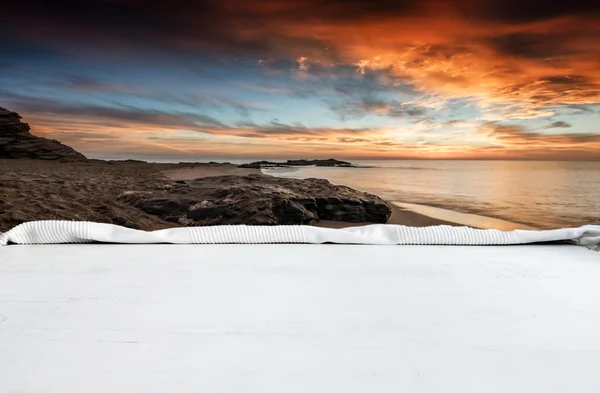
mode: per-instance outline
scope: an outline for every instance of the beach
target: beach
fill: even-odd
[[[205,162],[180,162],[165,160],[161,163],[127,159],[118,160],[92,159],[60,142],[31,134],[29,124],[22,121],[18,113],[0,107],[0,230],[6,230],[20,223],[33,220],[83,220],[111,223],[144,230],[159,229],[172,226],[245,225],[294,225],[299,224],[339,227],[372,223],[386,223],[413,226],[456,225],[503,230],[526,229],[550,229],[600,223],[600,203],[597,196],[600,192],[600,161],[423,160],[360,160],[344,161],[332,158],[251,160],[232,157]]]
[[[37,220],[81,220],[117,224],[137,229],[154,230],[177,226],[117,200],[117,196],[126,191],[156,189],[167,186],[170,180],[160,171],[179,169],[185,174],[191,167],[195,167],[197,176],[212,176],[222,174],[229,174],[233,171],[239,174],[257,173],[257,170],[249,169],[238,171],[236,165],[218,164],[159,164],[136,161],[113,161],[91,160],[84,162],[67,162],[21,159],[0,159],[0,231],[6,231],[23,222]]]
[[[6,231],[23,222],[35,220],[77,220],[110,223],[143,230],[154,230],[178,226],[121,201],[117,197],[124,192],[134,190],[158,190],[171,187],[173,182],[189,180],[205,177],[228,175],[261,175],[260,169],[240,168],[236,164],[213,163],[148,163],[134,160],[114,161],[90,160],[86,162],[63,162],[25,159],[0,159],[0,231]],[[392,214],[387,223],[413,226],[454,225],[449,222],[432,218],[389,204]],[[369,222],[349,222],[322,220],[310,224],[334,228],[370,224]]]

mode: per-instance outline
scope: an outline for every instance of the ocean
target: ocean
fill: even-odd
[[[387,201],[433,217],[480,227],[501,229],[530,228],[545,229],[563,227],[575,227],[587,224],[600,224],[600,162],[491,161],[395,160],[348,160],[363,168],[317,167],[265,168],[262,172],[275,176],[297,178],[324,178],[334,183],[374,193]]]

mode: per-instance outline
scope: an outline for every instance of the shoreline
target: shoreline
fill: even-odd
[[[422,214],[440,220],[445,220],[461,226],[468,226],[480,229],[495,229],[505,231],[509,231],[518,229],[523,230],[533,230],[538,229],[526,224],[510,221],[504,219],[472,213],[467,213],[445,208],[439,206],[422,204],[408,203],[400,201],[388,201],[394,206],[414,212],[417,214]]]
[[[241,176],[250,175],[271,176],[255,168],[239,168],[237,164],[212,162],[208,163],[150,163],[132,160],[113,161],[95,160],[65,163],[30,159],[0,159],[3,170],[0,174],[0,182],[5,186],[0,188],[0,231],[5,231],[23,222],[35,220],[79,220],[112,223],[142,230],[153,230],[179,226],[119,201],[116,196],[128,190],[162,189],[170,182],[217,176]],[[464,216],[487,220],[497,220],[492,218],[467,214],[432,206],[408,204],[401,201],[385,200],[392,211],[387,223],[417,227],[435,226],[439,225],[479,227],[477,221],[464,221]],[[372,222],[353,222],[320,220],[310,224],[319,227],[340,228],[375,224]],[[494,229],[507,229],[497,227],[498,221],[494,221]],[[361,190],[373,194],[378,194],[369,190]]]
[[[403,217],[398,219],[393,216],[386,223],[411,226],[428,226],[437,225],[466,226],[479,229],[493,229],[505,231],[520,230],[539,230],[544,228],[521,222],[511,221],[499,216],[487,215],[483,212],[474,210],[460,211],[446,204],[429,204],[410,202],[383,197],[378,191],[367,187],[355,187],[341,183],[349,187],[376,195],[385,200],[394,212],[396,217]],[[353,168],[375,168],[371,167],[353,166]],[[353,226],[365,224],[348,223]],[[263,174],[273,176],[271,175],[263,172]]]

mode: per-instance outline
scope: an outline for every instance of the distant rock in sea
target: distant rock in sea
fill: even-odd
[[[204,225],[225,225],[244,224],[255,225],[308,224],[314,220],[325,220],[355,222],[385,223],[391,215],[391,210],[387,203],[375,195],[342,186],[337,186],[324,179],[292,179],[258,175],[236,176],[230,175],[201,178],[172,185],[165,190],[149,191],[127,191],[118,196],[118,200],[134,206],[149,214],[156,215],[167,221],[189,226]]]
[[[307,166],[328,167],[355,167],[351,163],[331,158],[329,159],[320,159],[308,160],[304,159],[296,160],[288,160],[284,163],[280,163],[267,161],[260,161],[244,164],[239,165],[240,168],[250,168],[259,169],[265,167],[277,167],[300,166]]]
[[[36,136],[31,134],[29,124],[21,122],[21,116],[17,113],[0,107],[0,158],[27,158],[47,160],[74,161],[87,161],[86,157],[72,148],[54,140]]]
[[[296,160],[286,160],[286,164],[290,166],[308,166],[313,165],[323,167],[338,166],[342,167],[346,167],[353,166],[351,163],[331,158],[329,159],[320,159],[308,160],[304,159]]]

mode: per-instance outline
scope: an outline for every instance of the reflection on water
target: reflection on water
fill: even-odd
[[[389,201],[434,206],[463,213],[470,213],[528,225],[539,228],[565,227],[600,223],[600,162],[537,162],[515,161],[393,161],[354,161],[370,168],[300,167],[297,171],[282,173],[271,172],[267,168],[264,172],[277,176],[304,178],[311,177],[326,178],[333,182],[374,193]],[[495,222],[499,230],[500,222]]]

